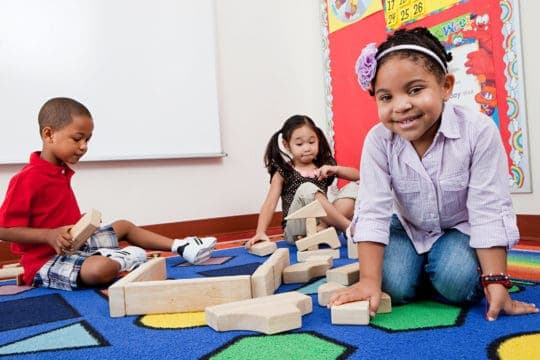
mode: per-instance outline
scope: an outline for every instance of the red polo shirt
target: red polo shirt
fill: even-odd
[[[10,181],[3,204],[0,209],[0,226],[7,227],[55,228],[76,223],[81,215],[75,196],[71,187],[71,181],[74,171],[67,166],[56,166],[40,157],[40,152],[31,153],[29,164],[22,168]],[[24,269],[24,282],[30,286],[36,273],[55,253],[54,249],[47,244],[27,244],[11,243],[12,252],[21,256],[20,262]]]

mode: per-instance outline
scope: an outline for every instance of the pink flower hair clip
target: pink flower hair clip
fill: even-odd
[[[363,90],[367,91],[371,90],[372,84],[377,68],[377,61],[376,56],[378,49],[375,42],[373,42],[368,44],[362,49],[361,53],[356,62],[355,67],[359,83]]]

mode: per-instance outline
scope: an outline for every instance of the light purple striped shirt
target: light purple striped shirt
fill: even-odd
[[[393,212],[398,216],[419,254],[429,251],[434,243],[447,229],[454,228],[470,236],[470,246],[474,248],[487,248],[497,246],[512,247],[519,239],[515,213],[511,203],[507,157],[503,147],[499,131],[491,118],[479,112],[447,103],[444,109],[441,124],[432,144],[421,160],[410,142],[393,133],[381,124],[375,125],[366,136],[360,168],[360,187],[351,228],[354,242],[369,241],[388,244],[390,219]]]

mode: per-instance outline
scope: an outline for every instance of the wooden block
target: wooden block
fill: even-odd
[[[13,265],[5,265],[4,267],[0,268],[0,279],[16,279],[16,283],[19,287],[20,286],[24,283],[23,282],[22,278],[24,274],[24,271],[22,267],[20,267],[18,263]]]
[[[346,286],[333,282],[328,282],[326,283],[321,285],[318,289],[318,304],[321,306],[325,306],[327,305],[330,298],[333,294],[337,290],[345,288]]]
[[[324,276],[326,272],[330,267],[330,265],[327,260],[309,260],[311,261],[302,262],[287,266],[283,271],[283,283],[287,284],[294,283],[304,283],[318,277]]]
[[[311,218],[323,217],[327,215],[321,204],[316,200],[303,207],[288,215],[285,219],[286,220],[302,219]]]
[[[111,285],[108,290],[110,317],[118,317],[125,316],[126,314],[125,286],[131,282],[142,281],[164,280],[167,278],[166,271],[166,258],[155,258],[146,262]]]
[[[274,269],[272,265],[266,262],[259,266],[251,276],[252,297],[256,298],[273,294],[276,289],[275,286],[276,282],[274,280]]]
[[[99,227],[101,222],[101,214],[98,210],[92,209],[91,211],[83,215],[79,221],[70,229],[70,233],[72,236],[72,242],[71,251],[66,253],[71,254],[79,249],[88,239]]]
[[[306,261],[311,257],[313,256],[328,255],[332,256],[333,259],[339,259],[340,257],[340,250],[338,249],[320,249],[316,250],[310,250],[298,251],[297,254],[297,262],[302,262]]]
[[[358,259],[358,249],[357,251],[358,246],[356,242],[355,244],[352,240],[352,237],[347,237],[347,250],[348,258],[351,259]]]
[[[286,267],[290,265],[290,256],[288,248],[280,248],[275,251],[268,260],[271,261],[272,266],[274,271],[274,289],[278,289],[282,282],[282,275],[283,271]]]
[[[281,285],[282,275],[283,269],[290,265],[290,259],[289,250],[286,248],[280,248],[275,251],[263,264],[259,266],[251,276],[252,290],[252,296],[254,298],[273,294],[276,289]]]
[[[201,311],[210,306],[251,298],[251,276],[247,275],[231,276],[153,281],[129,283],[124,287],[126,315],[134,315]]]
[[[339,248],[341,245],[335,229],[336,228],[330,227],[312,235],[306,237],[296,241],[295,245],[296,244],[298,251],[302,251],[312,247],[316,245],[323,244],[327,245],[333,249]]]
[[[275,242],[269,241],[261,241],[252,245],[252,247],[247,251],[250,253],[259,256],[266,256],[271,254],[274,253],[277,248],[277,246]]]
[[[304,262],[324,261],[328,263],[330,268],[332,268],[333,264],[333,256],[328,254],[323,254],[321,255],[313,255],[307,259],[308,260]]]
[[[331,324],[356,325],[368,325],[370,320],[369,309],[369,301],[359,301],[355,302],[352,302],[340,305],[335,305],[331,307]]]
[[[246,330],[256,331],[268,334],[273,334],[301,327],[301,316],[312,312],[312,302],[311,297],[297,292],[287,292],[248,300],[232,302],[220,305],[207,307],[205,311],[206,323],[212,328],[217,331]]]
[[[305,222],[306,230],[306,236],[313,235],[317,232],[317,222],[316,218],[306,218]]]
[[[391,299],[389,295],[383,292],[382,291],[381,301],[377,311],[378,315],[380,313],[391,313],[392,307],[391,303]]]
[[[331,269],[326,272],[327,282],[335,282],[346,286],[351,285],[359,281],[359,262],[354,262],[354,263]]]

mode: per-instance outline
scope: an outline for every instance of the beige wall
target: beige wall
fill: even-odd
[[[322,127],[326,126],[320,26],[320,2],[316,0],[275,0],[271,1],[227,0],[216,2],[217,9],[218,59],[217,63],[221,126],[223,149],[229,155],[224,159],[193,160],[174,160],[82,163],[77,166],[73,186],[83,211],[93,207],[102,211],[105,222],[120,218],[130,219],[141,225],[256,213],[265,197],[269,179],[263,166],[262,157],[267,140],[287,117],[295,113],[304,113],[310,116]],[[540,45],[533,39],[535,14],[540,12],[540,3],[530,0],[521,2],[521,10],[526,89],[528,100],[529,138],[534,139],[540,131],[531,120],[540,116],[540,104],[533,102],[535,94],[540,93],[539,68],[534,65],[540,63]],[[540,197],[534,193],[513,195],[516,211],[526,214],[540,214]],[[533,191],[540,178],[538,163],[540,149],[530,142]],[[4,194],[9,179],[19,166],[0,166],[0,193]]]

